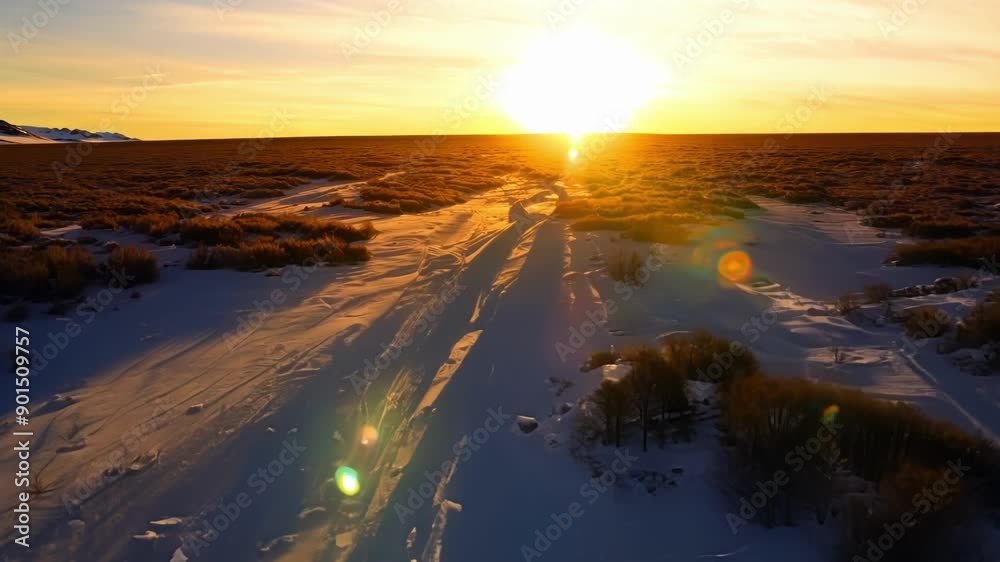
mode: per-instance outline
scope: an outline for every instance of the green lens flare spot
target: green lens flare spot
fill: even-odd
[[[834,404],[830,405],[824,409],[821,416],[822,420],[825,425],[829,425],[835,422],[837,416],[840,410],[838,405]]]
[[[352,496],[356,494],[360,491],[360,482],[357,472],[352,468],[345,466],[341,466],[336,470],[334,479],[339,490],[347,496]]]

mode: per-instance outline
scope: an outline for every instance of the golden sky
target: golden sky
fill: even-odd
[[[882,131],[1000,131],[1000,2],[981,0],[701,0],[150,0],[143,2],[53,0],[59,11],[45,15],[36,0],[4,0],[0,11],[7,42],[0,56],[0,81],[4,86],[1,118],[17,124],[118,131],[144,139],[275,136],[564,132],[606,129],[662,133],[738,133]]]

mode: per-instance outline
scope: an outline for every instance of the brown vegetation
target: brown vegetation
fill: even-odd
[[[869,304],[877,304],[889,299],[892,292],[892,286],[883,282],[866,285],[864,289],[865,298]]]
[[[76,298],[87,285],[101,278],[118,283],[123,279],[130,284],[149,283],[159,278],[159,270],[155,256],[147,250],[136,247],[118,247],[113,250],[105,263],[95,264],[91,253],[78,245],[50,245],[42,247],[27,247],[8,250],[0,254],[0,296],[7,298],[26,299],[40,302]]]
[[[617,353],[612,350],[600,351],[593,352],[589,358],[585,363],[583,370],[585,371],[589,371],[598,367],[615,364],[619,357]]]
[[[39,301],[73,297],[80,293],[87,283],[97,277],[97,271],[90,253],[77,246],[62,247],[57,246],[10,249],[0,253],[0,294],[6,297],[23,298]]]
[[[616,281],[631,284],[635,284],[639,283],[639,274],[644,262],[636,251],[632,251],[631,253],[627,254],[623,252],[619,252],[613,257],[609,261],[607,268],[609,276]]]
[[[835,309],[838,314],[847,315],[861,308],[861,301],[859,297],[856,293],[846,293],[840,296],[839,296],[835,304]]]
[[[1000,254],[1000,237],[994,236],[986,237],[964,238],[948,240],[918,242],[898,245],[890,259],[902,266],[912,265],[929,264],[948,266],[980,267],[989,264],[993,264],[993,260]]]
[[[190,257],[186,267],[192,269],[234,269],[244,271],[252,271],[289,265],[313,266],[323,264],[354,263],[368,261],[372,256],[366,247],[351,244],[333,236],[308,240],[284,239],[276,241],[272,239],[261,239],[236,246],[223,246],[209,247],[202,244]]]
[[[757,374],[760,370],[759,363],[751,350],[739,342],[735,342],[716,336],[705,330],[697,330],[689,334],[673,334],[663,345],[663,354],[691,379],[719,384],[724,390],[734,381]]]
[[[37,228],[50,228],[80,222],[87,228],[115,228],[121,226],[160,233],[170,228],[167,220],[134,219],[142,215],[172,215],[189,218],[215,210],[233,200],[279,196],[287,190],[316,180],[339,181],[350,180],[369,181],[361,190],[365,204],[385,203],[404,212],[415,212],[460,202],[478,192],[502,185],[501,175],[514,174],[539,182],[553,177],[558,165],[558,144],[532,137],[493,137],[453,139],[434,143],[433,150],[418,151],[417,139],[402,138],[337,138],[185,141],[90,144],[70,161],[65,145],[28,145],[3,147],[4,158],[0,158],[0,189],[4,195],[0,208],[0,232],[20,242],[37,236]]]
[[[768,526],[795,525],[798,514],[812,510],[818,523],[824,524],[831,513],[840,512],[838,520],[844,531],[843,554],[849,559],[867,549],[867,541],[883,534],[882,523],[899,517],[901,507],[915,511],[911,484],[925,484],[941,479],[950,462],[972,467],[957,484],[951,484],[951,500],[968,501],[976,497],[969,492],[984,481],[995,480],[998,463],[996,452],[989,442],[969,435],[951,424],[930,419],[912,406],[874,399],[856,390],[798,379],[757,376],[735,382],[726,396],[724,409],[729,461],[726,479],[733,487],[733,492],[744,497],[759,491],[756,482],[772,482],[780,470],[786,483],[774,487],[764,507],[760,509],[761,521]],[[960,512],[945,512],[945,503],[935,507],[937,526],[921,524],[919,532],[910,531],[898,544],[913,546],[929,539],[943,541],[965,521]],[[861,493],[858,485],[867,481],[870,492]],[[867,509],[853,509],[857,501],[865,504]],[[909,559],[892,554],[892,560]],[[914,552],[906,546],[900,552]],[[851,495],[843,492],[853,487]]]
[[[980,303],[975,306],[967,317],[962,320],[957,332],[957,342],[961,345],[967,347],[978,347],[991,342],[1000,342],[1000,303],[987,297],[986,302]]]
[[[942,335],[950,329],[952,322],[950,316],[943,311],[932,306],[922,306],[910,313],[906,318],[904,322],[904,327],[905,331],[909,337],[917,339],[938,337]]]
[[[121,273],[129,286],[153,282],[157,280],[160,274],[157,260],[154,254],[144,248],[126,246],[114,249],[108,258],[106,265],[110,276],[113,272]]]

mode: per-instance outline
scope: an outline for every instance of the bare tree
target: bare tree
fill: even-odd
[[[605,443],[609,444],[613,441],[616,447],[620,447],[622,443],[622,433],[623,419],[628,410],[629,401],[625,389],[621,383],[606,378],[592,395],[592,400],[603,415],[605,422]]]
[[[633,371],[625,378],[631,399],[638,413],[642,434],[644,452],[648,451],[648,433],[651,422],[651,410],[657,387],[657,381],[663,379],[669,368],[663,356],[653,348],[646,345],[629,351],[625,358],[632,363]]]

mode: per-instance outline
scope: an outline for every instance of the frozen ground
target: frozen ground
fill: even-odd
[[[61,142],[98,142],[135,140],[119,133],[107,132],[101,132],[93,133],[89,131],[79,129],[57,128],[13,125],[5,121],[0,120],[0,144],[41,144]]]
[[[833,541],[823,528],[730,530],[711,472],[717,451],[711,423],[698,424],[695,440],[638,459],[634,467],[679,468],[674,484],[652,494],[640,487],[587,488],[591,470],[568,453],[572,405],[600,381],[601,371],[582,374],[579,367],[592,350],[643,342],[672,331],[705,328],[751,347],[769,372],[849,384],[880,397],[913,402],[930,413],[996,439],[1000,432],[1000,387],[993,378],[964,374],[930,344],[910,353],[899,326],[873,320],[848,321],[827,311],[835,296],[879,279],[896,286],[927,283],[952,269],[890,267],[881,264],[895,240],[878,237],[847,212],[766,202],[745,220],[706,230],[695,248],[649,247],[602,233],[579,233],[548,217],[560,188],[512,183],[457,206],[423,214],[375,219],[380,234],[368,243],[376,259],[364,265],[265,274],[184,271],[187,249],[157,247],[162,262],[175,263],[137,299],[118,293],[102,311],[50,318],[37,309],[28,323],[38,349],[76,320],[81,327],[36,377],[35,404],[59,390],[65,398],[34,414],[35,466],[48,492],[34,503],[36,558],[92,560],[347,560],[518,561],[550,523],[577,502],[583,511],[542,554],[542,560],[679,561],[724,558],[740,561],[824,560]],[[280,199],[258,202],[254,210],[310,213],[353,221],[371,218],[362,212],[318,206],[333,195],[353,197],[356,184],[313,184]],[[649,257],[649,278],[641,288],[618,286],[605,273],[607,259],[632,248]],[[721,251],[746,251],[761,282],[738,286],[721,280],[715,265]],[[902,307],[931,302],[957,310],[968,307],[984,289],[900,301]],[[330,478],[342,463],[359,471],[362,492],[349,499],[336,490]],[[537,419],[540,428],[525,436],[514,421],[518,415]],[[362,446],[358,437],[366,423],[378,429],[378,440]],[[242,493],[251,499],[235,516],[221,506],[233,505]],[[12,470],[15,458],[3,450],[0,470]],[[14,499],[4,497],[0,508],[9,519]],[[846,359],[835,364],[829,350],[836,344]],[[264,468],[271,473],[263,482],[253,475]],[[179,537],[190,540],[181,555]]]

